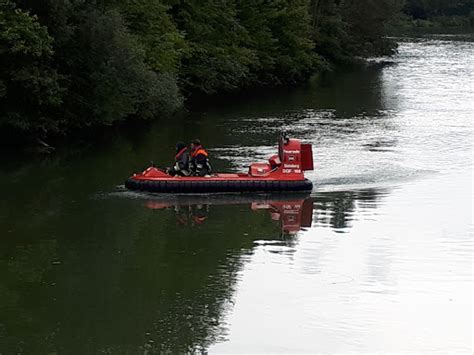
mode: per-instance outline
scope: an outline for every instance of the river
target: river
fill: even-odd
[[[472,37],[440,36],[400,40],[399,53],[391,58],[376,58],[364,67],[323,76],[310,85],[296,90],[272,91],[238,100],[224,100],[168,121],[112,132],[97,144],[75,144],[41,160],[2,156],[0,172],[0,353],[133,354],[192,352],[290,352],[372,352],[472,353],[473,243],[472,191],[474,126],[474,41]],[[280,131],[313,144],[315,169],[307,175],[315,185],[312,195],[237,195],[170,197],[127,192],[122,185],[126,177],[153,161],[158,165],[169,164],[175,141],[199,137],[209,148],[215,170],[237,171],[274,153]]]

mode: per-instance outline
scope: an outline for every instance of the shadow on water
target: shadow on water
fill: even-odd
[[[35,203],[25,204],[21,210],[25,215],[34,216],[30,223],[19,226],[8,226],[1,241],[0,321],[0,349],[7,352],[28,353],[48,352],[89,353],[101,352],[122,353],[140,350],[181,352],[202,350],[227,337],[224,317],[232,308],[235,289],[247,256],[252,254],[257,242],[273,241],[285,246],[294,246],[305,234],[299,235],[298,231],[321,226],[340,231],[350,227],[355,208],[376,207],[381,194],[375,190],[352,192],[320,193],[315,196],[299,195],[273,195],[251,196],[242,195],[184,196],[143,195],[120,190],[69,203],[51,193],[41,202],[54,208],[41,210]],[[0,214],[5,215],[5,205]],[[80,218],[76,211],[82,211]]]

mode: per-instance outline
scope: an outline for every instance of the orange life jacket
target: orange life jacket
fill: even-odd
[[[193,219],[196,224],[203,224],[207,218],[206,216],[193,216]]]
[[[197,146],[193,152],[192,152],[191,156],[194,158],[200,154],[205,155],[203,156],[208,157],[208,152],[201,146]]]

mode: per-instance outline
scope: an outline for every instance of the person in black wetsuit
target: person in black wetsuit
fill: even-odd
[[[190,156],[188,152],[188,148],[186,147],[185,143],[181,142],[177,142],[176,146],[176,150],[175,163],[173,167],[168,170],[168,173],[173,176],[188,176],[191,174],[190,167]]]
[[[194,139],[191,143],[191,161],[190,168],[194,176],[201,176],[199,177],[209,176],[211,173],[211,166],[209,160],[209,155],[207,151],[203,148],[199,139]]]

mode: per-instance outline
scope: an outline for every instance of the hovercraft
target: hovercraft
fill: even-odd
[[[283,137],[279,139],[278,154],[270,157],[267,163],[251,163],[247,173],[217,173],[207,177],[188,176],[184,177],[178,176],[171,176],[164,171],[153,166],[140,173],[132,175],[125,183],[126,189],[162,193],[211,193],[234,192],[277,192],[288,191],[303,192],[311,191],[313,186],[311,181],[305,178],[304,171],[313,170],[312,144],[303,144],[300,140]]]

